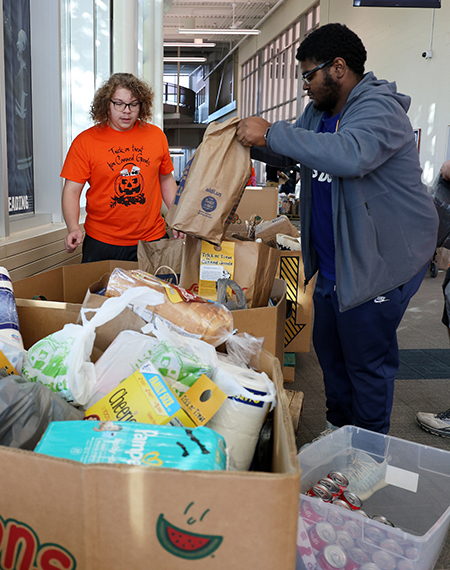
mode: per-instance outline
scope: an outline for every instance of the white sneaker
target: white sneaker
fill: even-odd
[[[326,429],[322,431],[319,435],[310,442],[306,443],[300,447],[299,452],[301,452],[302,451],[315,442],[323,438],[337,430],[338,428],[332,424],[330,422],[326,421]]]
[[[385,479],[387,463],[387,458],[381,464],[376,461],[369,455],[362,451],[354,450],[352,453],[351,462],[347,467],[340,470],[342,474],[346,476],[349,481],[347,490],[357,495],[363,502],[369,498],[373,493],[387,485]]]
[[[446,437],[450,437],[450,408],[447,411],[439,413],[432,413],[418,412],[416,416],[416,420],[423,429],[435,435]]]

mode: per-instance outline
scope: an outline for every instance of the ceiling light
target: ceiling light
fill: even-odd
[[[164,63],[204,63],[207,61],[207,57],[164,57],[163,60]]]
[[[181,34],[200,35],[257,35],[261,33],[261,31],[257,29],[228,28],[212,28],[208,29],[204,28],[198,28],[192,29],[180,28],[177,32]]]
[[[201,42],[164,42],[162,47],[187,47],[194,48],[211,47],[215,47],[217,43]]]

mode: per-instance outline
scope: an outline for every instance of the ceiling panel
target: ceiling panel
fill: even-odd
[[[261,2],[250,2],[242,0],[231,2],[220,0],[199,1],[193,0],[165,0],[164,7],[164,41],[193,41],[193,36],[178,34],[178,28],[254,28],[280,0],[269,0]],[[230,34],[220,37],[220,42],[232,43],[237,41],[243,37]],[[217,36],[198,35],[205,41],[217,41]]]

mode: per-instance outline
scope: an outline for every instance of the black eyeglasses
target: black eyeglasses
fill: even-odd
[[[310,77],[319,70],[332,63],[333,63],[334,59],[325,62],[317,66],[313,69],[309,71],[302,74],[301,79],[302,77],[302,82],[306,83],[309,87],[310,83]]]
[[[124,110],[128,107],[131,111],[135,111],[136,110],[141,106],[141,102],[137,101],[131,102],[132,103],[117,102],[110,99],[110,101],[114,106],[115,109],[119,111],[123,111]]]

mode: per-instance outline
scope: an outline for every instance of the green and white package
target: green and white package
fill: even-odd
[[[145,287],[136,287],[128,290],[119,297],[108,298],[98,309],[81,309],[81,314],[82,325],[69,323],[65,325],[63,329],[52,334],[37,342],[28,350],[22,370],[23,375],[31,382],[41,382],[68,402],[84,405],[88,402],[95,383],[95,374],[94,365],[90,360],[96,334],[95,329],[116,317],[130,304],[146,302],[153,305],[162,303],[164,299],[163,294]],[[94,316],[89,321],[85,314],[93,312]]]

